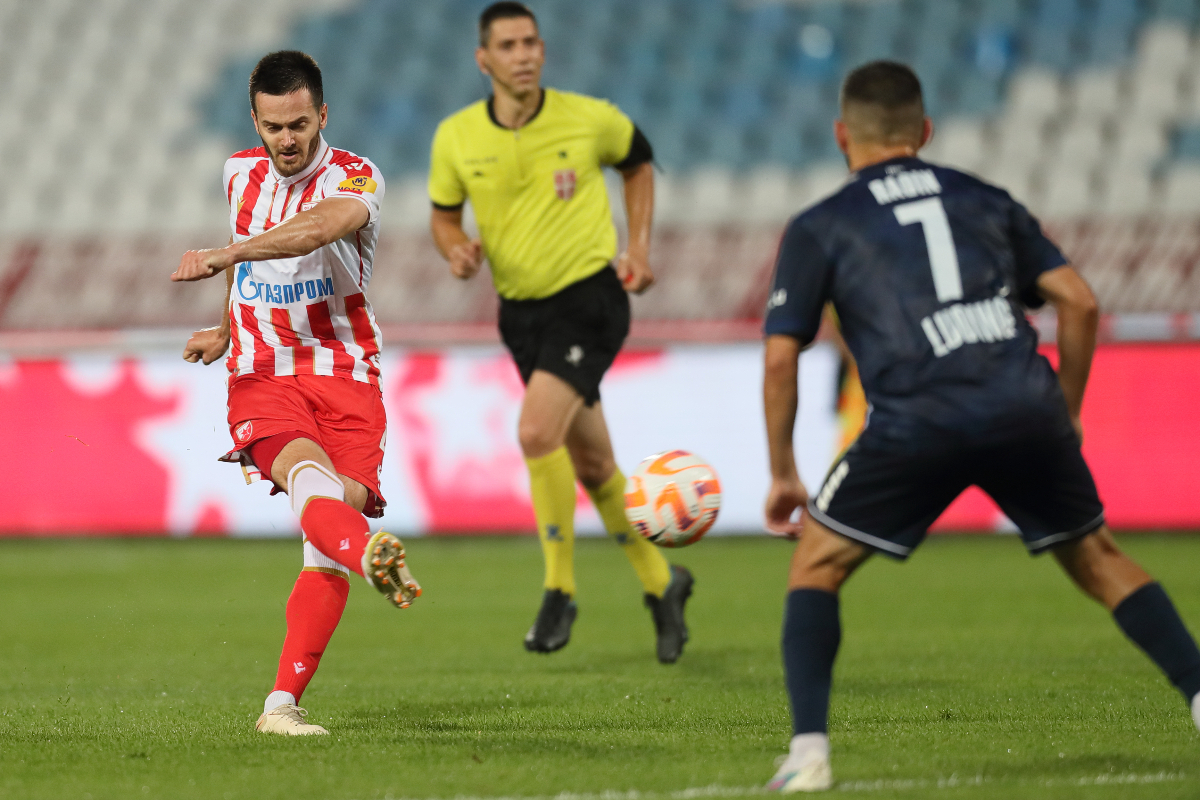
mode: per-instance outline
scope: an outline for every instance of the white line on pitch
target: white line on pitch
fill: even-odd
[[[767,794],[764,787],[729,787],[712,785],[669,792],[639,791],[609,791],[590,793],[563,792],[553,795],[473,796],[459,795],[449,798],[428,798],[424,800],[697,800]],[[893,791],[965,788],[994,783],[1003,784],[1012,783],[1023,784],[1027,781],[994,780],[981,775],[960,778],[955,774],[947,778],[931,779],[905,779],[845,781],[836,783],[834,791],[855,792]],[[1031,782],[1043,787],[1153,784],[1182,781],[1187,778],[1186,774],[1160,771],[1156,773],[1110,773],[1074,778],[1045,779]],[[384,800],[413,800],[386,794]]]
[[[1187,776],[1182,773],[1161,772],[1141,775],[1132,773],[1116,774],[1111,773],[1075,779],[1050,779],[1043,781],[1043,785],[1073,785],[1084,786],[1130,784],[1150,784],[1185,780]]]
[[[1020,779],[1014,781],[1004,780],[994,781],[990,778],[980,775],[964,778],[952,775],[948,778],[940,778],[935,781],[924,779],[902,779],[866,781],[846,781],[835,784],[835,790],[864,792],[890,790],[897,791],[920,789],[951,789],[995,783],[1002,784],[1011,783],[1024,784],[1028,782]],[[1182,773],[1161,772],[1141,774],[1131,773],[1111,773],[1075,778],[1044,779],[1030,782],[1042,787],[1153,784],[1185,780],[1187,776]]]
[[[451,798],[428,798],[424,800],[702,800],[706,798],[733,797],[767,793],[763,787],[727,787],[713,785],[706,787],[692,788],[670,792],[639,791],[635,790],[623,791],[612,790],[594,793],[563,792],[553,795],[527,796],[473,796],[457,795]],[[411,798],[399,798],[387,793],[383,800],[414,800]]]

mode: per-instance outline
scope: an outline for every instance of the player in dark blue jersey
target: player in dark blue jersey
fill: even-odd
[[[835,135],[853,173],[842,190],[790,220],[782,239],[766,316],[764,397],[772,483],[766,507],[768,527],[800,538],[791,567],[783,639],[784,662],[795,727],[789,755],[768,787],[787,792],[826,789],[832,785],[826,724],[833,663],[840,638],[838,590],[874,551],[905,559],[922,540],[929,526],[966,487],[980,485],[1016,524],[1031,554],[1049,550],[1080,588],[1108,608],[1123,631],[1157,663],[1189,702],[1200,727],[1200,653],[1162,587],[1117,548],[1107,528],[1094,482],[1080,451],[1080,411],[1095,343],[1098,314],[1093,293],[1024,207],[1002,190],[964,173],[923,162],[916,155],[932,134],[915,73],[901,64],[874,61],[846,77]],[[797,358],[816,335],[826,303],[836,311],[846,343],[856,360],[870,408],[866,429],[832,467],[819,491],[811,499],[798,477],[791,445],[797,402]],[[1059,372],[1037,353],[1037,336],[1023,312],[1048,302],[1058,311]],[[795,510],[807,507],[802,523],[790,521]]]

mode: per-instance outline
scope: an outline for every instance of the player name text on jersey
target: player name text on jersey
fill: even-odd
[[[942,188],[933,171],[928,169],[902,171],[872,180],[867,185],[879,205],[886,205],[901,200],[942,193]]]
[[[1016,321],[1009,300],[1002,295],[972,303],[958,303],[937,311],[921,320],[921,326],[934,349],[935,355],[940,358],[966,344],[1011,340],[1017,337]]]

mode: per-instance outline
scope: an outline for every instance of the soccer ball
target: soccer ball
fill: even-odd
[[[625,492],[626,516],[634,530],[655,544],[664,547],[682,547],[698,541],[713,525],[717,517],[721,500],[720,482],[713,468],[698,456],[683,450],[674,450],[649,456],[641,462],[627,480]]]

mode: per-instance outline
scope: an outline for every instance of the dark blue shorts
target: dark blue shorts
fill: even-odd
[[[814,519],[833,531],[893,557],[904,559],[923,541],[929,527],[964,489],[975,484],[991,496],[1018,528],[1031,555],[1095,531],[1104,521],[1104,513],[1093,478],[1072,432],[1064,431],[1055,436],[1025,435],[987,443],[972,443],[956,437],[924,436],[906,441],[874,433],[870,425],[830,470],[820,490],[812,495],[807,509]]]

